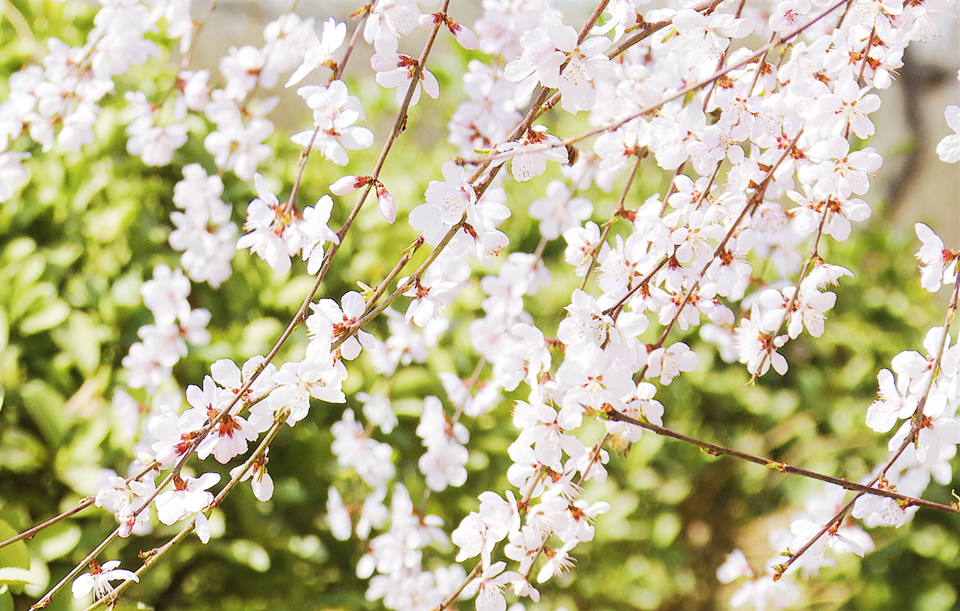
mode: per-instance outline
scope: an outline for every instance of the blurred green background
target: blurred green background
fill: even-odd
[[[107,96],[94,143],[79,153],[43,153],[23,137],[15,148],[29,153],[30,183],[0,209],[0,539],[45,520],[92,493],[101,467],[125,472],[131,445],[110,403],[115,388],[123,388],[120,364],[141,325],[153,322],[137,292],[156,264],[178,265],[179,255],[168,248],[173,187],[191,161],[216,170],[201,142],[211,125],[194,117],[191,138],[167,168],[149,168],[125,153],[122,95]],[[942,322],[944,302],[920,289],[913,253],[919,248],[910,223],[890,221],[896,205],[873,196],[873,218],[843,244],[828,240],[820,254],[857,274],[843,280],[823,338],[814,342],[805,334],[785,350],[791,369],[783,378],[770,373],[750,387],[744,366],[724,364],[693,332],[684,338],[701,355],[701,368],[657,392],[671,429],[839,477],[858,479],[885,456],[886,437],[865,429],[864,415],[877,390],[876,374],[901,350],[920,349],[925,329]],[[586,499],[609,499],[613,509],[598,521],[596,541],[576,548],[577,568],[540,589],[545,602],[527,608],[708,610],[723,608],[736,586],[719,585],[714,574],[727,553],[740,546],[758,567],[772,554],[766,535],[784,527],[821,484],[701,453],[696,448],[648,434],[628,451],[612,455],[607,483],[588,485]],[[343,477],[330,450],[330,427],[343,413],[337,409],[316,409],[294,429],[284,428],[272,447],[269,467],[277,487],[272,501],[260,504],[243,485],[213,514],[214,540],[205,546],[191,536],[125,596],[120,606],[176,610],[379,609],[364,599],[366,583],[353,574],[364,545],[336,541],[323,523],[328,485],[347,491],[356,483]],[[960,519],[922,510],[905,528],[870,531],[879,549],[864,559],[846,558],[805,586],[798,609],[956,609],[960,576]],[[361,216],[355,230],[364,240],[347,239],[322,293],[337,298],[361,281],[373,286],[415,235],[403,220],[453,151],[445,142],[445,121],[459,102],[457,86],[466,54],[448,46],[430,62],[446,96],[420,102],[382,177],[400,206],[400,221],[388,231],[372,209]],[[240,251],[231,278],[217,291],[195,284],[189,301],[212,312],[210,346],[192,350],[173,370],[180,388],[200,382],[214,360],[265,354],[312,283],[300,265],[287,277],[275,276],[261,262]],[[423,395],[445,396],[435,374],[451,370],[466,378],[476,364],[466,326],[478,314],[480,272],[450,312],[451,328],[427,363],[403,368],[389,381],[375,373],[364,356],[351,366],[347,405],[359,411],[353,392],[374,390],[393,394],[401,426],[380,438],[394,445],[398,477],[418,500],[424,491],[415,466],[422,449],[414,432]],[[448,532],[476,505],[479,491],[506,491],[507,448],[513,437],[510,396],[484,417],[464,420],[472,435],[468,486],[431,495],[427,511],[445,518]],[[0,550],[0,560],[24,562],[50,586],[116,526],[113,516],[94,507],[45,531],[27,543]],[[396,112],[392,91],[347,77],[352,92],[360,97],[378,142],[372,150],[353,153],[345,170],[311,158],[301,190],[301,205],[311,205],[342,173],[367,174]],[[53,36],[79,46],[92,26],[94,6],[12,0],[38,42]],[[559,172],[553,167],[545,177],[509,189],[513,217],[504,224],[514,250],[532,252],[537,242],[536,225],[525,208]],[[555,330],[575,280],[561,277],[563,241],[550,244],[544,253],[555,282],[527,304],[530,312]],[[0,19],[0,100],[7,96],[7,77],[27,64],[38,48],[14,30],[12,19]],[[152,99],[175,81],[175,63],[167,56],[116,79],[118,92],[140,87]],[[282,127],[271,141],[275,154],[261,169],[287,194],[295,176],[298,152]],[[176,530],[159,524],[151,535],[115,541],[102,557],[135,569],[138,553],[164,543]],[[254,187],[227,174],[223,199],[234,206],[234,221],[240,224]],[[648,163],[630,197],[635,203],[664,188],[664,174]],[[0,593],[0,610],[27,608],[45,589],[30,586],[23,594]],[[617,195],[588,192],[595,205],[594,221],[607,219]],[[925,497],[948,504],[960,478],[948,486],[932,485]],[[425,565],[446,564],[455,555],[451,548],[426,550]],[[48,609],[84,608],[63,591]],[[337,200],[331,225],[343,220],[354,199]],[[297,357],[305,342],[301,332],[283,351]],[[590,444],[602,427],[594,422],[581,437]],[[349,74],[365,74],[365,64],[357,59]],[[369,329],[384,337],[382,319]]]

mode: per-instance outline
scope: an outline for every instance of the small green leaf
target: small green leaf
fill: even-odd
[[[52,328],[62,323],[70,315],[70,308],[65,302],[59,299],[54,299],[45,306],[41,311],[26,318],[19,325],[21,332],[25,335],[29,335]]]
[[[81,311],[73,311],[70,315],[66,324],[54,331],[54,339],[62,349],[69,354],[80,370],[88,377],[95,372],[100,362],[100,344],[98,331],[95,322],[88,315]]]
[[[21,393],[25,409],[30,415],[49,445],[56,447],[61,443],[69,423],[66,420],[64,410],[65,400],[56,390],[41,380],[31,380],[23,386]]]
[[[20,586],[28,584],[39,584],[39,580],[29,571],[25,569],[14,567],[4,567],[0,569],[0,585]]]
[[[5,567],[16,568],[26,570],[30,565],[30,557],[28,549],[24,542],[20,540],[0,549],[0,567]],[[4,541],[19,534],[14,528],[4,521],[0,519],[0,541]]]

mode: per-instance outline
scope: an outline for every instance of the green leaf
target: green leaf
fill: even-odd
[[[60,558],[73,551],[81,540],[82,533],[80,527],[66,521],[62,521],[37,533],[33,541],[35,545],[34,549],[39,549],[39,555],[43,560],[48,562]]]
[[[12,567],[4,567],[0,569],[0,585],[20,586],[28,584],[39,584],[39,580],[28,570],[22,568]]]
[[[62,349],[69,354],[80,370],[88,377],[95,372],[100,362],[100,343],[98,330],[96,325],[89,315],[81,311],[73,311],[67,320],[67,324],[55,330],[54,335],[55,340]]]
[[[33,435],[14,427],[8,427],[0,433],[0,468],[11,472],[24,473],[39,470],[45,465],[47,452],[42,442]]]
[[[0,549],[0,567],[8,568],[28,569],[30,565],[30,558],[29,551],[23,540],[20,540]],[[4,541],[19,534],[16,530],[5,521],[0,520],[0,541]]]
[[[62,441],[68,425],[65,418],[64,408],[65,402],[62,396],[50,386],[41,380],[31,380],[24,385],[21,392],[25,409],[33,419],[50,446],[59,446]]]
[[[29,335],[52,328],[62,323],[70,315],[70,308],[65,302],[59,299],[55,299],[46,305],[41,311],[26,318],[21,322],[20,327],[21,332],[25,335]]]

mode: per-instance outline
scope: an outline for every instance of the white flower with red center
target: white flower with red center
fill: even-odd
[[[671,234],[671,240],[676,247],[675,254],[676,259],[682,263],[693,261],[692,266],[696,269],[701,269],[713,258],[715,246],[728,231],[722,226],[714,223],[699,209],[694,211],[690,214],[685,226],[676,228]]]
[[[72,585],[71,590],[75,598],[81,598],[92,591],[95,599],[100,599],[113,593],[114,589],[110,582],[118,580],[139,582],[138,576],[129,570],[119,569],[120,561],[115,560],[106,562],[101,566],[93,559],[90,563],[91,572],[77,577]]]
[[[476,611],[506,611],[506,602],[502,591],[504,585],[522,579],[521,575],[512,571],[502,572],[507,563],[501,561],[493,564],[486,568],[481,575],[473,580],[466,586],[461,594],[462,598],[469,598],[476,595]]]
[[[711,59],[719,58],[731,39],[747,37],[753,29],[752,22],[747,19],[739,19],[728,13],[712,12],[708,15],[703,14],[693,9],[685,8],[678,11],[673,19],[673,26],[680,36],[676,37],[675,48],[683,50],[689,50],[704,54]]]
[[[600,158],[600,169],[605,172],[615,174],[626,167],[629,160],[638,156],[648,142],[649,136],[646,122],[638,119],[629,122],[625,125],[611,132],[607,132],[599,136],[594,144],[593,149]]]
[[[943,415],[942,410],[945,405],[942,394],[937,399],[928,401],[918,421],[920,427],[916,437],[915,453],[917,461],[922,465],[934,466],[938,461],[952,459],[956,454],[956,448],[960,441],[960,421],[956,417]],[[888,443],[889,451],[894,452],[904,443],[913,430],[913,425],[911,421],[905,421]],[[930,403],[935,403],[937,407],[930,407]]]
[[[149,480],[134,480],[127,482],[124,478],[117,476],[109,476],[108,485],[100,489],[97,493],[95,501],[96,506],[106,508],[112,511],[120,524],[120,537],[127,537],[135,530],[139,533],[150,532],[150,511],[149,506],[145,506],[144,501],[152,495],[156,489],[152,476],[148,474]]]
[[[244,99],[250,91],[259,86],[265,89],[272,89],[279,82],[279,75],[276,70],[268,67],[266,51],[252,46],[248,45],[239,49],[231,47],[228,55],[220,61],[220,70],[228,81],[225,90],[230,98],[239,101]]]
[[[310,73],[322,66],[336,70],[336,64],[333,60],[333,56],[342,44],[345,37],[347,28],[345,23],[337,23],[331,18],[324,23],[322,36],[322,40],[317,37],[315,32],[311,29],[304,37],[297,41],[296,50],[303,58],[303,62],[291,76],[285,85],[286,89],[297,84]]]
[[[804,194],[791,190],[787,192],[788,197],[800,205],[790,210],[794,227],[801,235],[811,235],[823,225],[823,233],[831,236],[838,241],[845,241],[851,233],[851,222],[861,222],[870,217],[872,212],[870,206],[862,200],[839,198],[834,195],[826,196],[820,192],[818,187],[811,189],[804,186]]]
[[[206,414],[199,410],[188,410],[179,416],[167,406],[161,405],[159,414],[152,416],[148,422],[148,428],[151,434],[157,441],[153,443],[152,448],[161,467],[165,468],[170,466],[188,451],[196,438],[196,434],[206,422]]]
[[[451,161],[443,164],[441,168],[445,181],[432,180],[425,191],[425,201],[438,209],[441,222],[445,225],[453,225],[460,221],[469,206],[473,205],[477,201],[476,193],[472,185],[467,182],[469,174],[464,168]]]
[[[265,179],[259,173],[254,178],[258,197],[251,201],[247,209],[247,218],[243,227],[248,233],[238,239],[237,249],[247,248],[265,261],[275,270],[282,273],[287,273],[291,265],[291,257],[298,253],[301,247],[301,236],[295,229],[291,229],[299,220],[299,214],[292,208],[281,204],[276,196],[268,190]]]
[[[699,356],[684,343],[680,342],[672,345],[667,348],[658,348],[650,353],[647,361],[648,367],[645,375],[645,379],[651,379],[659,376],[661,384],[668,385],[682,372],[689,372],[695,370],[699,364]]]
[[[445,279],[442,270],[439,265],[432,265],[426,271],[421,279],[415,279],[403,294],[408,297],[414,298],[409,305],[405,316],[408,321],[412,320],[418,327],[423,327],[432,319],[442,317],[442,312],[453,297],[452,292],[458,287],[459,283]],[[402,286],[407,279],[399,280],[398,285]]]
[[[782,375],[788,370],[786,359],[776,351],[785,344],[788,339],[786,335],[774,336],[764,330],[761,325],[762,314],[759,305],[755,304],[752,309],[750,318],[741,319],[740,325],[735,331],[736,343],[739,353],[739,361],[746,364],[749,372],[756,376],[764,375],[768,369],[772,365],[777,372]]]
[[[912,506],[905,509],[893,498],[871,494],[863,494],[857,498],[852,513],[852,517],[863,520],[866,527],[873,527],[882,524],[899,528],[909,520],[917,510],[917,506]],[[897,487],[885,478],[881,478],[873,487],[885,490],[891,490]]]
[[[408,33],[417,26],[420,13],[416,2],[409,0],[378,0],[366,20],[363,35],[367,43],[372,43],[378,53],[391,53],[397,50],[400,37]]]
[[[208,489],[220,481],[220,475],[216,473],[206,473],[198,478],[176,476],[173,483],[174,488],[159,495],[156,499],[157,517],[164,524],[170,525],[186,517],[198,513],[210,505],[214,498]]]
[[[611,79],[614,74],[613,64],[604,52],[610,45],[610,39],[603,36],[596,36],[579,43],[577,31],[573,27],[557,22],[552,25],[542,26],[524,35],[521,39],[523,50],[521,56],[505,66],[505,75],[508,80],[515,82],[523,81],[535,75],[545,87],[558,88],[561,94],[561,105],[564,110],[573,114],[579,111],[592,109],[596,101],[597,83]]]
[[[537,582],[543,584],[552,577],[559,576],[574,565],[574,559],[569,555],[569,551],[579,542],[576,540],[572,540],[564,544],[562,548],[555,550],[549,547],[544,547],[543,552],[548,560],[543,565],[537,575]]]
[[[842,133],[849,128],[858,138],[864,139],[874,134],[876,128],[867,116],[880,108],[880,97],[870,92],[869,86],[861,89],[855,80],[851,78],[839,81],[835,86],[833,93],[824,93],[824,95],[817,95],[809,102],[808,125],[823,134],[831,134]]]
[[[378,84],[385,88],[397,88],[396,99],[398,105],[403,104],[417,68],[417,60],[409,55],[392,53],[383,55],[377,52],[371,58],[371,66],[377,73],[375,78]],[[439,95],[439,84],[435,76],[424,67],[420,72],[410,103],[412,106],[420,100],[421,89],[433,99],[437,99]]]
[[[808,156],[811,160],[824,159],[819,163],[798,167],[797,174],[801,182],[805,184],[815,183],[819,193],[830,194],[841,200],[848,199],[853,192],[862,196],[869,188],[869,179],[877,174],[882,164],[882,159],[873,146],[849,153],[850,143],[841,136],[828,140],[823,140],[812,146],[808,152]]]
[[[356,150],[368,148],[373,144],[374,136],[370,130],[354,123],[365,118],[357,97],[349,94],[346,86],[341,80],[335,80],[325,87],[317,86],[306,86],[298,88],[297,93],[306,100],[307,104],[313,111],[314,128],[291,136],[291,141],[302,146],[312,145],[325,158],[338,165],[346,165],[349,160],[346,149]]]
[[[197,448],[197,456],[203,460],[212,454],[219,463],[225,464],[235,457],[245,453],[248,448],[248,442],[256,440],[258,436],[257,430],[242,417],[231,415],[225,415],[218,422]],[[216,418],[218,414],[214,409],[207,415],[210,421]]]
[[[563,164],[568,162],[568,155],[560,140],[556,137],[546,133],[547,126],[539,125],[529,129],[519,141],[508,142],[499,146],[497,152],[508,153],[511,159],[511,171],[514,179],[520,182],[526,181],[538,176],[546,171],[547,161],[552,161]]]
[[[915,258],[920,261],[921,285],[930,292],[936,292],[942,285],[951,284],[956,280],[958,267],[960,263],[960,250],[945,249],[942,239],[926,225],[922,223],[916,223],[915,228],[917,236],[923,243],[920,250],[916,253]]]
[[[576,276],[580,277],[585,275],[593,259],[593,254],[600,243],[600,228],[590,220],[584,227],[574,227],[564,232],[563,236],[567,244],[564,254],[564,259],[566,263],[574,267]]]
[[[273,382],[278,386],[270,394],[268,400],[270,406],[275,412],[287,407],[291,411],[286,421],[288,425],[293,426],[308,414],[310,406],[310,397],[331,403],[343,403],[346,399],[342,391],[342,383],[346,378],[346,369],[340,361],[323,361],[309,358],[300,362],[285,363],[273,376]]]
[[[816,284],[805,281],[801,284],[799,296],[791,301],[795,291],[795,287],[788,287],[780,291],[769,289],[760,294],[760,303],[766,308],[761,321],[762,328],[769,333],[777,333],[784,319],[784,312],[789,304],[791,309],[787,317],[788,325],[788,334],[791,339],[796,339],[804,327],[814,337],[820,337],[824,331],[825,312],[833,307],[836,301],[836,294],[831,292],[821,292],[816,290]]]
[[[576,288],[572,295],[572,303],[565,308],[568,312],[568,316],[560,323],[556,337],[567,346],[571,346],[588,343],[598,346],[607,340],[609,329],[615,325],[613,319],[602,311],[595,298],[582,290]]]
[[[518,401],[517,414],[525,405],[538,422],[530,426],[525,426],[516,442],[528,445],[533,444],[533,456],[538,462],[555,470],[562,470],[562,451],[574,458],[581,456],[584,452],[583,444],[575,436],[563,434],[563,429],[558,421],[558,412],[553,408],[544,404],[529,405]]]
[[[308,350],[308,355],[316,355],[318,359],[325,360],[333,342],[349,334],[339,347],[340,355],[347,360],[353,360],[358,356],[364,346],[370,346],[372,336],[367,332],[355,328],[359,319],[365,314],[366,304],[363,297],[354,290],[343,295],[341,305],[330,299],[324,299],[310,306],[313,312],[307,319],[306,324],[311,341]]]
[[[460,549],[455,560],[459,562],[480,555],[484,567],[490,567],[490,556],[497,543],[506,536],[506,529],[492,528],[478,513],[472,512],[463,519],[460,524],[451,534],[451,542]]]

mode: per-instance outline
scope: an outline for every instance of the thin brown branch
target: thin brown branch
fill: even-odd
[[[679,440],[697,446],[706,453],[716,456],[729,456],[764,466],[782,473],[795,474],[840,486],[846,489],[894,499],[908,506],[916,506],[951,513],[960,513],[957,507],[899,494],[888,490],[882,490],[861,484],[812,471],[767,458],[746,453],[683,434],[652,423],[638,420],[614,410],[610,410],[604,413],[608,419],[627,423],[653,432],[659,435]]]

